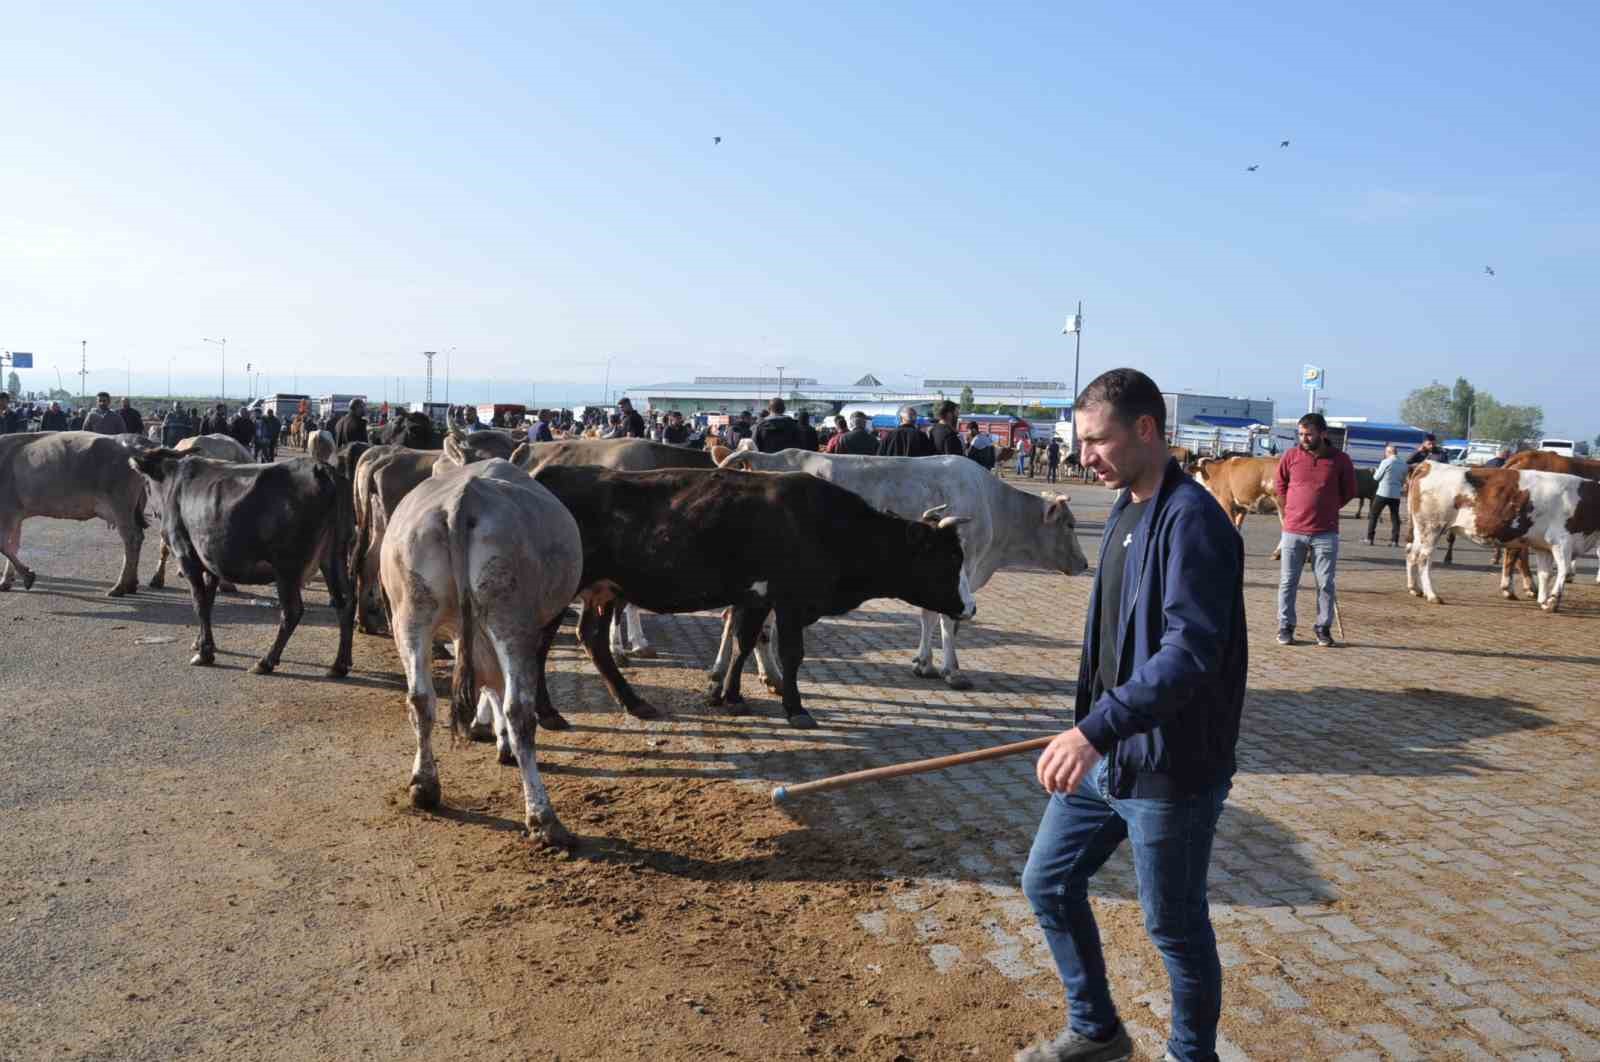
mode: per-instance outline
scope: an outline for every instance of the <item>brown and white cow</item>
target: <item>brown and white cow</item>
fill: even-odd
[[[1279,458],[1234,456],[1219,458],[1200,458],[1196,465],[1194,476],[1212,495],[1228,514],[1242,534],[1242,526],[1245,516],[1254,513],[1276,512],[1282,528],[1283,514],[1277,496],[1277,473]],[[1271,554],[1275,560],[1280,556],[1281,545]]]
[[[1506,460],[1504,467],[1514,469],[1528,469],[1569,474],[1600,481],[1600,460],[1569,457],[1548,451],[1530,450],[1515,454]],[[1534,594],[1525,547],[1519,544],[1506,547],[1501,553],[1501,592],[1507,599],[1516,600],[1516,595],[1512,588],[1512,570],[1520,571],[1525,593]],[[1600,571],[1595,581],[1600,582]]]
[[[1600,483],[1560,473],[1520,469],[1485,469],[1425,463],[1412,473],[1407,486],[1407,504],[1414,532],[1407,554],[1407,590],[1434,603],[1441,602],[1430,581],[1431,553],[1440,535],[1453,528],[1483,545],[1524,544],[1538,550],[1539,604],[1548,611],[1556,611],[1575,557],[1600,545]],[[1553,587],[1548,578],[1552,560],[1556,571]]]

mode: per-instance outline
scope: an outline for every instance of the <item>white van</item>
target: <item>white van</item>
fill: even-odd
[[[1574,441],[1569,439],[1549,438],[1540,439],[1538,450],[1558,454],[1569,458],[1576,456]]]

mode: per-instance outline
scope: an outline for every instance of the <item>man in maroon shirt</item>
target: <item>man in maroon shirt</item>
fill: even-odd
[[[1280,645],[1294,645],[1297,588],[1308,553],[1312,560],[1317,589],[1317,618],[1313,628],[1318,646],[1334,646],[1331,631],[1335,600],[1335,571],[1338,553],[1340,509],[1357,494],[1355,471],[1350,457],[1326,440],[1327,424],[1321,413],[1307,413],[1298,423],[1298,446],[1285,453],[1278,464],[1277,494],[1283,512],[1278,641]]]

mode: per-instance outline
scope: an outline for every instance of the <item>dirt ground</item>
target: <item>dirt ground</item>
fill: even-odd
[[[341,684],[317,679],[334,641],[325,607],[295,636],[282,675],[262,680],[241,672],[270,637],[271,610],[237,599],[220,627],[221,669],[184,668],[189,605],[178,591],[108,605],[88,572],[1,601],[6,771],[0,782],[0,1059],[787,1059],[1000,1059],[1060,1023],[1061,995],[1016,889],[1035,799],[1023,769],[953,777],[937,800],[903,780],[852,802],[813,799],[780,813],[768,801],[769,784],[820,773],[759,690],[755,718],[733,719],[699,703],[712,621],[682,620],[663,658],[634,668],[635,684],[674,719],[646,728],[615,711],[567,636],[551,658],[555,699],[576,729],[539,735],[539,758],[555,809],[582,841],[571,855],[531,849],[521,829],[519,778],[484,745],[438,739],[445,806],[437,815],[412,811],[405,790],[413,746],[391,643],[358,636],[355,676]],[[1504,872],[1441,861],[1415,871],[1435,909],[1384,885],[1386,875],[1452,843],[1405,810],[1437,803],[1541,809],[1571,825],[1595,818],[1597,742],[1584,718],[1599,672],[1600,592],[1586,574],[1561,619],[1497,600],[1488,584],[1467,610],[1426,612],[1396,589],[1391,554],[1349,560],[1345,617],[1367,648],[1271,656],[1271,565],[1255,540],[1246,585],[1252,613],[1252,697],[1242,776],[1218,837],[1239,843],[1215,863],[1228,990],[1224,1059],[1334,1058],[1330,1040],[1400,1023],[1380,994],[1437,992],[1448,1014],[1428,1031],[1408,1026],[1426,1058],[1482,1058],[1454,1045],[1483,1031],[1481,998],[1454,999],[1394,950],[1358,942],[1340,959],[1313,933],[1267,934],[1249,910],[1260,905],[1324,922],[1427,924],[1435,955],[1481,956],[1511,1016],[1537,983],[1600,986],[1600,934],[1579,930],[1545,942],[1485,920],[1481,903],[1510,875],[1573,890],[1550,865],[1517,860]],[[915,756],[925,735],[990,721],[950,738],[974,747],[1060,729],[1079,630],[1085,586],[1019,572],[979,596],[1028,610],[989,620],[995,649],[975,630],[968,660],[980,689],[966,700],[906,676],[905,609],[894,605],[827,625],[806,665],[806,697],[819,703],[829,770]],[[1158,1058],[1166,1025],[1165,975],[1143,931],[1124,858],[1095,897],[1116,996],[1146,1058]],[[1383,643],[1406,647],[1421,616],[1430,640],[1493,655],[1498,625],[1518,624],[1541,671],[1511,659],[1489,689],[1452,656],[1430,671]],[[25,692],[33,677],[80,661],[89,647],[108,661],[46,711]],[[1304,863],[1305,900],[1249,899],[1251,862]],[[109,535],[63,524],[56,551],[80,549],[108,569]],[[1105,492],[1073,488],[1087,547],[1096,539]],[[1356,715],[1381,694],[1394,736],[1366,736]],[[885,632],[894,666],[853,658],[850,646]],[[1341,756],[1370,773],[1359,780],[1310,772]],[[982,815],[995,792],[1009,804],[1007,826]],[[151,700],[116,701],[116,689],[141,688]],[[1315,799],[1293,795],[1311,777]],[[1458,572],[1458,594],[1478,587]]]

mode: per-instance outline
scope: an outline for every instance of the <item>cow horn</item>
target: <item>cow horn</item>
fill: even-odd
[[[947,502],[927,509],[922,515],[921,519],[925,521],[933,519],[949,507]]]
[[[973,518],[964,516],[946,516],[939,520],[937,527],[941,529],[952,527],[956,527],[971,522]]]

